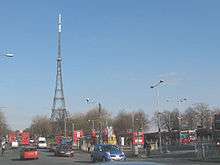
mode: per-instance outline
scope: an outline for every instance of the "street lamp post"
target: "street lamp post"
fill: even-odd
[[[72,123],[72,146],[74,146],[74,135],[75,125],[76,124]]]
[[[92,131],[96,130],[95,129],[94,126],[95,128],[94,124],[94,120],[89,120],[87,121],[92,122]]]
[[[99,125],[99,129],[98,127],[99,131],[99,138],[98,139],[100,144],[104,143],[103,142],[102,135],[102,123],[101,119],[102,115],[101,116],[102,107],[100,102],[98,102],[98,110],[99,116],[98,114]],[[90,98],[86,98],[86,102],[89,103],[90,103]],[[93,124],[94,126],[94,122],[93,120]]]
[[[67,137],[67,124],[66,117],[64,117],[64,134],[65,140]]]
[[[162,80],[160,80],[157,84],[150,86],[151,89],[155,89],[157,97],[157,122],[158,128],[159,142],[159,147],[160,153],[163,153],[162,148],[162,141],[161,130],[160,115],[159,100],[159,90],[156,88],[159,86],[163,83],[165,82]]]
[[[139,153],[135,153],[134,139],[134,130],[135,132],[134,124],[135,126],[134,121],[135,123],[134,115],[135,115],[133,111],[132,114],[132,141],[131,139],[132,147],[132,151],[133,155],[135,155]]]
[[[8,58],[14,57],[14,54],[12,53],[0,53],[0,56],[4,56]],[[0,126],[0,132],[3,132],[3,126],[1,131],[1,127]],[[0,133],[0,142],[2,138],[1,136],[2,136]],[[3,108],[7,108],[5,107],[0,107],[0,109]]]
[[[179,106],[179,114],[178,118],[179,124],[179,129],[181,132],[182,128],[182,118],[180,113],[181,109],[180,111],[181,106],[181,102],[182,103],[186,101],[188,100],[185,98],[181,98],[177,97],[177,102]]]
[[[14,57],[14,54],[12,53],[1,53],[1,55],[9,58]]]
[[[181,108],[180,110],[181,106],[181,102],[182,103],[186,101],[188,100],[185,98],[181,98],[177,97],[177,101],[179,108],[178,109],[179,113],[177,119],[178,119],[179,131],[179,147],[181,144],[181,132],[183,128],[182,123],[183,116],[182,118],[181,114]]]

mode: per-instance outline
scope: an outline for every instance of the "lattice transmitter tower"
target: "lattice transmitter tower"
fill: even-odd
[[[55,94],[53,99],[53,103],[52,110],[51,119],[53,122],[57,122],[59,131],[63,130],[66,131],[66,119],[68,118],[69,114],[66,109],[65,104],[64,94],[63,87],[62,74],[62,70],[61,63],[62,65],[61,48],[61,14],[59,14],[58,21],[58,48],[57,65],[56,81],[55,90]]]

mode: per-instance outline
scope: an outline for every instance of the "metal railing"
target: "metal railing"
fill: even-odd
[[[205,160],[214,159],[220,159],[220,146],[219,146],[214,143],[207,141],[201,141],[197,142],[195,150],[195,154],[197,159]]]

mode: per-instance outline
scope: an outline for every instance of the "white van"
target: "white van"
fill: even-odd
[[[14,148],[18,148],[19,146],[19,144],[17,140],[15,142],[14,140],[11,144],[11,147]]]
[[[39,137],[38,140],[38,148],[45,149],[47,148],[47,144],[46,139],[45,137]]]

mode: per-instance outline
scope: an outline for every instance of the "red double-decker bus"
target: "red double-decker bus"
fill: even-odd
[[[191,143],[196,140],[196,130],[183,130],[185,131],[180,131],[180,143],[183,144],[187,144]]]
[[[213,131],[214,143],[216,143],[216,145],[220,146],[220,114],[216,114],[214,115],[213,126]]]

